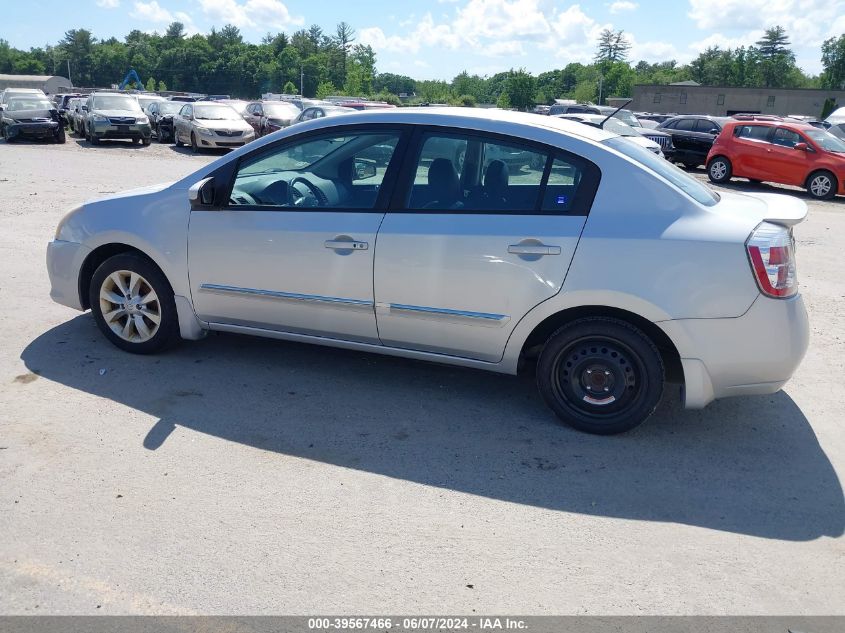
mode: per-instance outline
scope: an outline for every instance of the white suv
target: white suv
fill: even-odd
[[[587,432],[607,434],[628,430],[645,420],[657,406],[666,382],[681,384],[686,407],[700,408],[719,396],[774,393],[789,379],[803,357],[809,340],[807,316],[798,288],[791,226],[805,219],[806,205],[797,198],[768,194],[717,193],[649,151],[607,131],[553,117],[485,110],[408,108],[312,120],[268,136],[212,163],[178,182],[80,205],[62,220],[47,253],[54,300],[79,310],[91,309],[103,334],[119,348],[140,354],[158,351],[180,339],[198,339],[209,331],[234,332],[362,350],[509,373],[532,362],[542,397],[561,420]]]

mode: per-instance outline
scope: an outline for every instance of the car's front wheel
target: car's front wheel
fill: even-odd
[[[195,135],[193,132],[191,132],[190,141],[192,152],[196,154],[197,153],[199,152],[199,147],[198,147]]]
[[[537,378],[539,390],[544,400],[561,421],[585,432],[604,435],[622,433],[639,425],[653,413],[662,396],[664,380],[664,366],[659,352],[651,340],[638,328],[621,320],[607,317],[580,318],[558,329],[547,341],[539,357],[537,368]]]
[[[163,274],[150,260],[135,254],[119,254],[108,259],[99,266],[93,275],[89,289],[89,302],[98,327],[113,344],[126,351],[139,354],[152,354],[174,344],[179,339],[178,318],[172,289]]]
[[[732,175],[732,166],[730,160],[722,156],[717,156],[710,161],[707,167],[708,176],[711,181],[715,183],[724,183],[730,180]]]
[[[179,136],[178,131],[174,126],[174,143],[176,147],[182,147],[183,145]]]
[[[810,175],[807,181],[807,191],[813,198],[825,200],[834,198],[837,192],[837,182],[835,176],[829,172],[825,171],[819,171]]]

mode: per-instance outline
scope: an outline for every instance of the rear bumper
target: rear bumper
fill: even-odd
[[[702,408],[714,399],[739,395],[757,395],[775,393],[787,382],[799,365],[807,350],[809,339],[809,322],[801,295],[787,300],[770,299],[761,295],[743,316],[736,318],[714,319],[689,319],[666,321],[658,323],[678,348],[684,370],[685,388],[684,400],[686,408]]]
[[[78,310],[82,310],[79,293],[79,273],[85,259],[90,252],[88,248],[78,243],[60,240],[54,240],[48,244],[46,256],[47,268],[51,286],[50,296],[55,302]]]

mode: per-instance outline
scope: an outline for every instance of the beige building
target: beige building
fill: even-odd
[[[66,92],[72,89],[73,85],[71,81],[65,77],[57,76],[21,75],[4,74],[0,74],[0,90],[7,88],[23,88],[40,89],[49,95]]]
[[[845,90],[754,88],[741,88],[698,85],[694,82],[683,82],[678,84],[662,85],[636,85],[633,89],[633,101],[629,107],[631,110],[643,112],[688,114],[706,114],[722,116],[740,113],[752,113],[782,115],[796,114],[820,117],[826,98],[834,99],[839,106],[845,105]]]

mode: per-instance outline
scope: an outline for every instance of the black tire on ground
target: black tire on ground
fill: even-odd
[[[56,135],[55,139],[56,143],[62,144],[66,143],[66,132],[64,127],[60,127]]]
[[[143,147],[144,146],[149,146],[151,143],[151,137],[145,137],[141,139]]]
[[[157,125],[156,129],[156,133],[157,141],[160,143],[164,143],[165,141],[160,125]]]
[[[683,165],[687,170],[692,170],[696,169],[699,165],[698,163],[684,162]]]
[[[183,145],[175,128],[174,126],[174,143],[176,147],[182,147]]]
[[[811,173],[806,182],[806,188],[811,197],[821,200],[826,200],[833,199],[837,193],[839,184],[834,174],[824,169]]]
[[[732,176],[732,165],[729,159],[723,156],[717,156],[710,160],[707,166],[707,173],[710,180],[715,183],[724,183],[729,181]]]
[[[603,435],[617,434],[633,429],[647,419],[654,411],[662,397],[665,373],[661,356],[654,344],[640,329],[622,320],[606,317],[588,317],[575,320],[558,329],[546,342],[537,363],[537,380],[540,393],[546,403],[554,412],[560,421],[584,432]]]
[[[116,346],[125,351],[138,354],[150,354],[155,353],[175,344],[179,341],[178,315],[171,286],[159,268],[147,258],[137,254],[126,253],[113,256],[101,264],[94,273],[89,289],[89,302],[97,325],[106,338]],[[100,296],[101,288],[108,277],[119,271],[126,271],[140,275],[149,285],[158,297],[158,302],[152,302],[148,308],[155,304],[160,318],[158,329],[151,338],[142,342],[133,342],[120,337],[107,323],[104,317]],[[151,326],[153,322],[146,320],[147,325]],[[129,315],[121,318],[129,320]]]
[[[199,152],[199,148],[197,144],[196,139],[194,132],[191,132],[191,138],[190,136],[191,146],[192,152],[195,153],[195,154]]]

